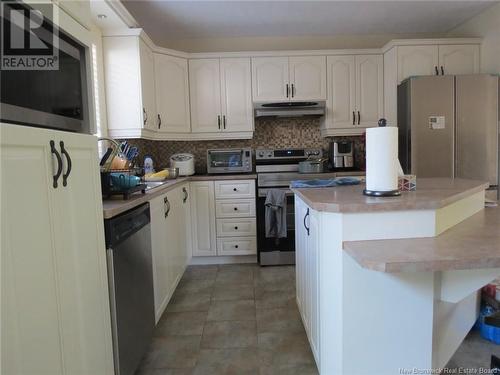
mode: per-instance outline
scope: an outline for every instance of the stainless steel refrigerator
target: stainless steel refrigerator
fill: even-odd
[[[499,76],[478,73],[476,75],[446,76],[432,76],[412,77],[402,82],[398,87],[399,158],[405,173],[414,174],[418,177],[456,177],[489,181],[492,192],[487,193],[498,200],[499,164]]]

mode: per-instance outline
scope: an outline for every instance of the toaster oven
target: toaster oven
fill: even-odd
[[[215,149],[207,150],[207,174],[232,173],[247,173],[252,172],[252,150],[249,148],[243,148],[239,149]]]

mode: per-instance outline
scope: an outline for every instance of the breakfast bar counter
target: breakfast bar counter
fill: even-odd
[[[344,186],[328,188],[294,189],[295,203],[297,302],[320,374],[333,375],[350,374],[383,375],[409,373],[438,373],[447,363],[476,321],[480,298],[478,290],[500,275],[500,208],[485,208],[485,190],[489,185],[480,181],[440,178],[418,178],[416,192],[404,192],[398,197],[369,197],[362,195],[364,185]]]

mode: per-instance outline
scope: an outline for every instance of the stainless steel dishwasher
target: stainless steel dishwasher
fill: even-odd
[[[133,375],[150,344],[155,323],[151,239],[149,203],[147,203],[113,218],[105,220],[106,244],[112,325],[114,361],[116,375]]]

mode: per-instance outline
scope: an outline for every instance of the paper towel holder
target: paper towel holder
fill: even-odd
[[[363,189],[363,194],[367,196],[382,197],[391,197],[400,196],[401,194],[400,190],[396,189],[397,190],[383,191],[378,191]],[[386,127],[387,125],[387,121],[385,118],[381,118],[378,122],[378,126],[381,127]]]

